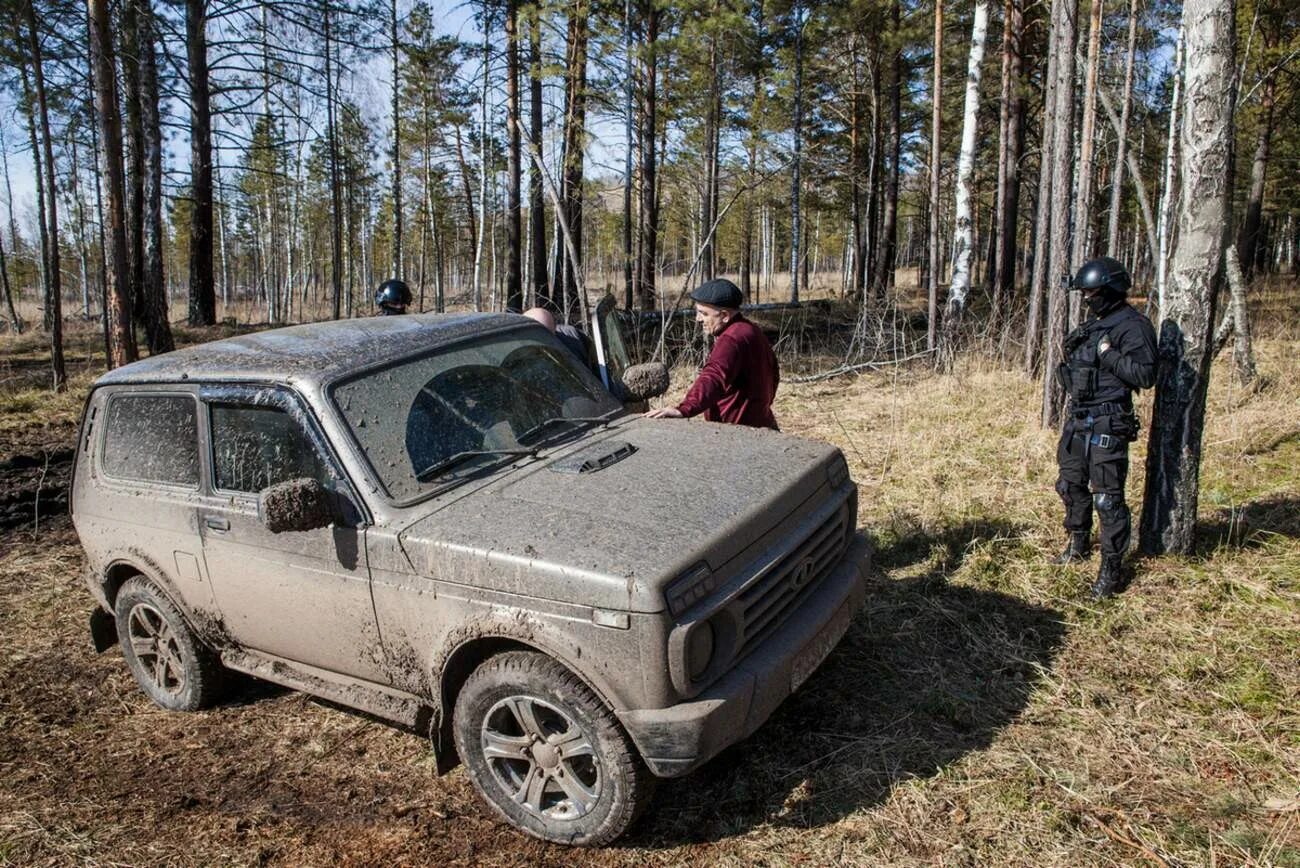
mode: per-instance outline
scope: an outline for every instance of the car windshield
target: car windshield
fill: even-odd
[[[499,334],[370,371],[336,384],[331,393],[335,403],[390,497],[399,502],[411,502],[444,486],[533,451],[539,444],[601,417],[612,417],[622,406],[556,340],[533,328]],[[558,424],[559,419],[572,420],[573,424]]]

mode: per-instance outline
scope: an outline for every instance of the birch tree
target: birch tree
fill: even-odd
[[[943,0],[935,0],[934,19],[933,66],[931,89],[932,112],[929,169],[929,235],[927,349],[932,351],[936,348],[938,308],[938,292],[940,263],[939,226],[940,173],[942,116],[941,109],[942,78],[943,16]]]
[[[1183,195],[1178,208],[1178,243],[1170,265],[1170,282],[1160,314],[1158,371],[1146,466],[1147,475],[1139,541],[1144,552],[1187,554],[1193,549],[1205,405],[1213,353],[1212,328],[1216,293],[1223,274],[1225,236],[1230,225],[1234,91],[1234,0],[1186,0],[1183,8],[1185,109],[1180,134]]]
[[[970,186],[974,168],[975,141],[978,122],[979,89],[988,21],[988,0],[980,0],[976,4],[973,18],[966,84],[961,142],[956,179],[953,275],[947,301],[944,319],[944,353],[951,359],[971,283],[971,261],[974,248],[971,193]]]

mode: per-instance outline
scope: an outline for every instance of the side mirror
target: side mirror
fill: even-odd
[[[624,371],[622,381],[624,400],[631,402],[648,400],[665,394],[669,387],[669,373],[665,364],[658,362],[650,362],[631,366]]]
[[[334,521],[335,513],[331,494],[315,479],[304,477],[285,481],[271,486],[260,492],[258,500],[258,513],[260,521],[272,533],[280,533],[288,531],[307,531],[326,527]]]

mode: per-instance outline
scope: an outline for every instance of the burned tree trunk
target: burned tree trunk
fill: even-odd
[[[1147,475],[1140,531],[1141,548],[1148,553],[1189,553],[1193,548],[1205,406],[1212,356],[1212,325],[1216,292],[1222,272],[1225,234],[1229,224],[1234,92],[1234,0],[1187,0],[1182,11],[1185,37],[1185,112],[1181,130],[1183,194],[1178,209],[1178,244],[1171,262],[1170,279],[1159,326],[1159,362],[1146,468]]]

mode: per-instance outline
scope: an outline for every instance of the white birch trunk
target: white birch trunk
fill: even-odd
[[[1163,187],[1159,207],[1157,230],[1158,245],[1156,266],[1157,272],[1156,291],[1159,310],[1164,311],[1171,236],[1171,217],[1170,210],[1172,206],[1177,153],[1177,135],[1179,127],[1180,92],[1183,75],[1184,45],[1184,25],[1180,24],[1176,45],[1174,67],[1174,79],[1171,102]]]
[[[954,259],[953,274],[947,301],[946,318],[959,317],[965,306],[971,281],[971,258],[974,247],[971,194],[970,185],[973,172],[981,71],[988,25],[988,2],[979,0],[975,8],[968,65],[962,134],[955,187],[955,220],[953,240]]]
[[[1213,352],[1212,331],[1216,291],[1221,283],[1225,240],[1231,220],[1231,155],[1233,139],[1234,65],[1234,0],[1186,0],[1183,8],[1185,113],[1180,127],[1181,171],[1184,192],[1178,208],[1178,242],[1169,269],[1170,284],[1160,313],[1159,363],[1147,461],[1147,473],[1140,534],[1142,549],[1148,553],[1190,553],[1194,543],[1205,406]]]

